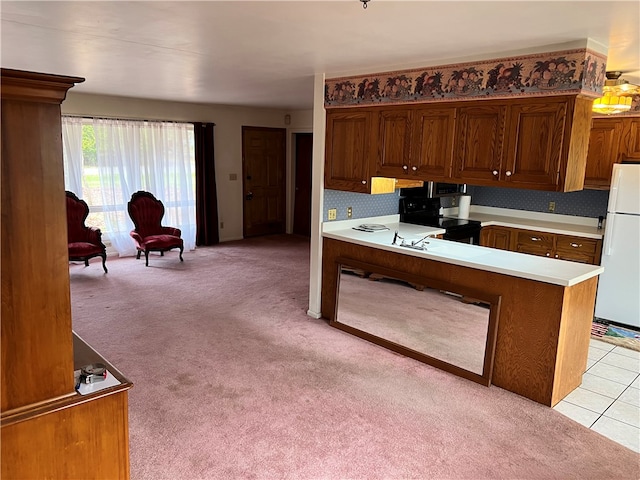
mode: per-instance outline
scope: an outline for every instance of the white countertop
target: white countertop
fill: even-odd
[[[507,251],[444,240],[429,238],[426,252],[391,244],[396,230],[404,238],[406,243],[419,240],[427,235],[436,235],[444,233],[444,229],[417,225],[399,223],[399,215],[387,216],[352,220],[323,222],[323,237],[408,255],[522,278],[564,286],[574,285],[600,274],[604,271],[604,267]],[[363,224],[377,224],[384,225],[390,229],[369,233],[351,228]]]
[[[532,230],[543,232],[552,233],[596,239],[603,239],[604,229],[597,229],[597,219],[565,215],[551,214],[487,207],[471,206],[468,219],[480,221],[483,227],[492,225]],[[458,209],[450,209],[454,210],[448,215],[455,217]]]

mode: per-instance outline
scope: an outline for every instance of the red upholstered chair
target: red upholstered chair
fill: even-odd
[[[162,226],[161,222],[165,212],[164,206],[160,200],[156,199],[154,195],[145,191],[139,191],[133,194],[128,204],[128,212],[136,228],[129,233],[136,243],[137,253],[137,260],[143,251],[145,254],[146,266],[148,266],[148,257],[150,251],[157,251],[164,255],[164,252],[176,248],[180,248],[180,261],[184,261],[182,256],[184,247],[181,237],[181,230],[177,228]]]
[[[105,273],[109,273],[106,266],[106,248],[101,239],[101,233],[100,229],[86,226],[85,221],[89,213],[89,208],[87,204],[84,200],[80,199],[72,192],[66,190],[66,205],[68,232],[68,249],[69,261],[84,261],[86,267],[89,265],[88,259],[99,256],[102,257],[102,263]]]

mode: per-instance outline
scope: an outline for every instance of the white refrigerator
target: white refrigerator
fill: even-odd
[[[605,320],[640,328],[640,164],[625,163],[614,165],[607,212],[601,265],[605,268],[599,279],[596,300],[595,316]]]

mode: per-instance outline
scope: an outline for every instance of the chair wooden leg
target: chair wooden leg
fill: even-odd
[[[160,251],[161,256],[164,256],[164,251]]]
[[[180,251],[179,256],[181,262],[183,262],[183,255],[182,257],[184,247],[180,247]]]
[[[138,250],[137,253],[136,259],[140,259],[141,254],[141,250]]]
[[[107,257],[106,253],[101,255],[102,259],[102,263],[103,267],[105,273],[109,273],[108,272],[106,265],[106,257]]]
[[[146,264],[144,265],[148,267],[148,265],[149,251],[148,250],[145,250],[145,258]]]
[[[84,261],[85,267],[88,267],[89,265],[88,257],[87,259],[86,257]]]

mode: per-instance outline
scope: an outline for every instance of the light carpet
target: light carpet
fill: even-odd
[[[308,317],[309,241],[303,238],[283,235],[231,242],[186,253],[182,264],[174,252],[150,257],[150,267],[135,258],[108,259],[109,274],[104,274],[99,264],[70,265],[73,325],[76,332],[133,381],[129,409],[131,472],[132,479],[562,479],[631,479],[640,476],[637,454],[546,407],[494,386],[487,388],[394,353],[329,326],[326,321]]]

